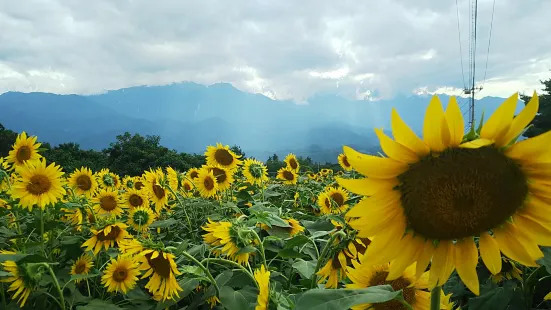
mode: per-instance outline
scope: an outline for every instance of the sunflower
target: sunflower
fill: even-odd
[[[167,299],[172,299],[175,297],[179,297],[178,291],[183,291],[176,280],[176,275],[180,275],[182,273],[178,270],[174,260],[175,256],[172,254],[157,250],[146,249],[137,256],[137,259],[140,264],[139,270],[145,272],[141,279],[151,277],[145,287],[153,294],[161,294],[163,301]]]
[[[287,184],[291,185],[296,184],[298,179],[297,175],[295,171],[288,167],[283,167],[285,168],[280,168],[278,171],[277,178],[284,181],[282,183]]]
[[[348,195],[347,191],[342,188],[330,187],[325,191],[321,193],[318,197],[318,204],[320,207],[320,212],[323,214],[340,214],[348,209],[348,205],[345,203],[348,199]]]
[[[261,162],[255,159],[245,159],[243,167],[243,174],[248,182],[254,185],[261,185],[267,181],[268,181],[268,176],[267,167]]]
[[[348,161],[348,160],[347,156],[343,153],[342,153],[338,155],[338,162],[341,167],[346,171],[348,171],[352,170],[352,167]]]
[[[224,146],[220,143],[217,143],[216,146],[208,146],[205,154],[206,158],[206,162],[208,166],[219,167],[231,170],[236,169],[243,162],[238,159],[242,156],[236,154],[232,151],[231,151],[228,145]]]
[[[312,172],[308,172],[307,175],[308,179],[313,180],[317,180],[317,176],[316,174]]]
[[[93,176],[92,172],[89,168],[81,167],[81,169],[77,169],[70,175],[69,180],[69,184],[75,191],[77,195],[83,195],[87,197],[91,197],[95,192],[98,187],[97,180]]]
[[[10,276],[4,279],[0,280],[0,282],[7,283],[11,283],[7,291],[10,292],[15,292],[11,299],[18,299],[18,303],[21,308],[24,306],[29,296],[38,286],[42,276],[42,272],[37,268],[27,264],[23,264],[13,261],[6,261],[1,263],[1,264],[6,272],[10,273]],[[16,254],[15,252],[2,250],[0,254]]]
[[[230,222],[213,222],[208,218],[208,223],[201,228],[209,233],[203,235],[204,242],[210,245],[223,248],[215,250],[215,254],[223,254],[232,260],[244,265],[248,264],[249,259],[253,252],[240,253],[240,250],[248,246],[254,246],[254,242],[252,238],[249,238],[240,233],[238,227]]]
[[[122,181],[122,186],[126,189],[134,189],[135,179],[132,177],[128,176],[124,176],[124,177]]]
[[[515,262],[503,257],[502,260],[502,267],[500,272],[496,274],[493,274],[489,277],[493,280],[491,281],[497,284],[501,282],[505,279],[510,280],[514,278],[520,281],[522,281],[522,271],[516,266]]]
[[[293,153],[289,153],[284,160],[284,161],[289,169],[293,171],[298,173],[299,169],[300,169],[300,165],[297,159],[296,155],[293,154]]]
[[[178,172],[171,167],[167,167],[166,170],[166,175],[168,182],[169,186],[175,191],[178,191],[179,187],[179,176]]]
[[[62,208],[61,211],[64,212],[64,217],[63,215],[62,220],[67,222],[72,225],[76,227],[77,231],[81,231],[82,229],[83,218],[83,214],[81,210],[78,208],[68,209],[70,208]]]
[[[19,204],[24,208],[28,208],[30,212],[35,204],[43,210],[47,204],[54,204],[63,198],[65,191],[63,187],[63,173],[60,167],[52,163],[47,166],[45,160],[39,160],[32,163],[26,162],[24,166],[19,166],[15,169],[20,176],[12,186],[12,190],[11,194],[13,199],[20,199]]]
[[[296,220],[291,218],[292,219],[288,219],[284,220],[290,225],[290,228],[287,228],[287,230],[290,236],[293,236],[300,233],[304,231],[304,227],[300,225],[300,222]]]
[[[147,189],[155,207],[155,210],[158,214],[164,207],[168,206],[169,196],[170,193],[162,187],[161,182],[165,178],[164,174],[161,169],[145,171],[146,189]]]
[[[217,178],[214,175],[213,171],[205,168],[200,170],[198,176],[195,180],[195,184],[201,196],[205,198],[209,198],[215,196],[217,192],[218,188]]]
[[[7,162],[12,163],[15,167],[19,166],[23,166],[26,162],[39,160],[43,157],[39,153],[39,149],[42,143],[37,143],[37,136],[27,136],[26,132],[23,132],[19,135],[18,135],[14,144],[6,159]]]
[[[392,280],[387,280],[390,272],[388,263],[374,266],[362,259],[359,260],[362,262],[352,261],[353,266],[347,268],[347,275],[352,283],[345,286],[350,289],[361,289],[381,285],[390,285],[394,291],[402,290],[404,300],[416,310],[430,310],[430,298],[431,294],[428,290],[428,281],[429,273],[425,272],[418,278],[416,278],[416,265],[414,264],[408,267],[401,273]],[[382,309],[391,309],[396,310],[407,309],[403,304],[396,300],[392,300],[383,303],[369,304],[362,304],[352,307],[353,310]],[[449,306],[449,297],[441,293],[440,308]]]
[[[207,169],[212,172],[217,182],[219,191],[224,191],[228,189],[230,189],[231,185],[234,181],[233,175],[233,171],[227,169],[215,167],[205,167],[203,168]]]
[[[318,283],[322,283],[326,281],[325,288],[337,288],[339,282],[346,278],[346,268],[351,262],[351,258],[346,255],[344,251],[341,250],[336,252],[329,260],[316,274],[321,277],[318,279]]]
[[[70,274],[73,275],[87,275],[90,271],[94,264],[93,265],[92,257],[86,254],[83,254],[78,258],[72,266],[71,269]],[[79,283],[82,279],[77,279],[76,278],[75,283]]]
[[[108,189],[117,189],[121,186],[120,177],[114,173],[110,172],[109,169],[103,168],[105,169],[100,170],[96,175],[99,184],[101,188]]]
[[[184,195],[186,197],[190,197],[193,195],[194,185],[191,181],[187,179],[183,179],[182,182],[181,187],[181,191]]]
[[[123,207],[123,203],[118,193],[118,191],[109,189],[101,189],[92,200],[92,202],[94,205],[94,210],[95,214],[101,216],[114,217],[121,216],[123,212],[122,205]]]
[[[118,245],[122,240],[131,235],[126,231],[127,225],[122,223],[115,223],[104,226],[101,230],[91,229],[93,236],[86,241],[81,247],[86,247],[86,251],[93,251],[94,255],[97,255],[102,247],[102,245],[106,251],[109,247],[113,247],[116,243]]]
[[[432,259],[429,283],[431,288],[445,283],[455,268],[468,289],[479,295],[479,283],[476,269],[478,253],[474,238],[479,238],[480,257],[493,275],[502,269],[501,253],[525,266],[537,266],[536,260],[544,256],[538,245],[551,246],[551,218],[547,210],[551,200],[551,173],[548,147],[551,142],[551,131],[519,142],[515,141],[537,113],[539,104],[536,93],[518,115],[514,117],[518,99],[517,93],[507,99],[483,125],[478,133],[473,132],[464,137],[464,122],[456,99],[452,96],[445,112],[438,97],[434,96],[428,106],[423,129],[424,140],[419,139],[393,109],[391,125],[395,141],[376,128],[382,149],[389,158],[362,154],[345,146],[344,151],[352,167],[368,178],[353,180],[340,179],[339,184],[353,192],[370,197],[357,204],[346,216],[359,218],[351,222],[352,227],[358,230],[361,237],[375,237],[365,256],[373,264],[391,262],[389,280],[394,279],[413,262],[417,262],[418,271],[424,270]]]
[[[133,188],[137,190],[140,190],[145,187],[144,181],[143,181],[142,177],[135,177],[133,178],[134,186]]]
[[[7,201],[3,200],[4,199],[0,198],[0,208],[3,208],[10,209],[12,208],[8,205]]]
[[[190,179],[191,180],[193,180],[197,178],[199,174],[199,171],[200,169],[193,167],[194,168],[190,168],[186,173],[186,177]]]
[[[254,310],[267,310],[269,301],[269,292],[270,284],[269,286],[270,278],[270,271],[266,269],[262,264],[260,269],[255,270],[254,277],[258,285],[259,293],[257,299],[257,304]]]
[[[124,206],[130,210],[131,210],[138,207],[145,207],[149,208],[149,198],[144,190],[130,189],[123,194],[122,202]]]
[[[138,263],[129,255],[120,255],[115,259],[112,258],[104,271],[104,274],[101,279],[101,283],[106,287],[108,292],[123,292],[124,294],[128,291],[133,289],[136,284],[140,272],[138,269]]]
[[[136,231],[146,232],[151,224],[156,220],[156,215],[149,207],[139,206],[141,207],[136,207],[130,210],[128,216],[128,224],[132,226]]]

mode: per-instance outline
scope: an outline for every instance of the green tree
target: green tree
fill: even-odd
[[[10,150],[11,150],[13,145],[15,142],[17,137],[17,133],[7,129],[0,123],[0,157],[4,157],[8,155]]]
[[[232,151],[237,155],[241,155],[241,159],[244,159],[246,156],[245,152],[237,145],[233,145],[230,149]]]
[[[539,81],[545,86],[541,94],[539,94],[539,108],[538,113],[532,122],[530,128],[528,128],[524,134],[524,136],[529,137],[533,137],[541,134],[551,130],[551,79],[543,81]],[[521,99],[527,104],[531,98],[531,96],[521,95]]]
[[[283,161],[280,160],[277,154],[272,154],[274,155],[270,156],[266,162],[266,166],[269,174],[273,176],[278,170],[286,165]]]
[[[82,150],[79,144],[73,143],[64,143],[54,147],[51,147],[49,143],[43,143],[42,146],[45,150],[41,154],[47,158],[48,162],[54,162],[62,167],[66,173],[70,173],[78,168],[87,167],[91,169],[95,172],[107,167],[107,154],[93,150]]]

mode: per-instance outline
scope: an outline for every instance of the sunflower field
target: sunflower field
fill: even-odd
[[[551,131],[525,140],[522,135],[537,113],[540,104],[536,93],[519,114],[515,116],[518,94],[507,99],[492,115],[468,131],[457,102],[453,96],[445,107],[436,96],[429,101],[421,139],[393,109],[391,119],[392,137],[376,128],[383,154],[366,155],[345,145],[338,161],[343,171],[322,170],[317,172],[301,166],[295,155],[289,154],[275,177],[269,178],[265,164],[252,158],[242,158],[223,144],[206,147],[206,165],[181,172],[169,167],[154,167],[137,176],[120,176],[106,169],[92,171],[86,167],[66,172],[43,156],[37,137],[20,133],[8,156],[0,159],[0,309],[159,309],[275,309],[279,310],[408,309],[425,310],[480,309],[551,309],[551,203]]]

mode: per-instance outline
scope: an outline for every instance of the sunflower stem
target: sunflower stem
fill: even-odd
[[[0,283],[0,289],[2,301],[3,309],[7,309],[5,294],[4,289],[4,284],[2,283]]]
[[[167,186],[170,191],[177,199],[184,212],[186,219],[188,223],[190,233],[192,232],[193,228],[185,206],[182,200],[181,199],[171,187],[171,186],[167,184]]]
[[[317,272],[318,272],[325,257],[331,248],[334,241],[338,236],[343,237],[347,235],[341,230],[342,231],[338,231],[334,234],[331,237],[322,250],[322,251],[318,258],[317,262],[316,267],[313,273],[310,287],[312,290],[315,286],[317,281]]]
[[[229,260],[218,258],[206,258],[201,261],[201,264],[204,264],[205,262],[209,263],[209,262],[221,264],[222,263],[228,264],[238,268],[243,272],[247,274],[252,280],[255,285],[258,285],[252,273],[240,264]]]
[[[436,286],[431,290],[430,305],[431,305],[430,308],[432,310],[440,310],[440,302],[441,290],[441,286]]]
[[[400,294],[396,300],[400,302],[406,309],[410,310],[414,310],[414,309],[403,297],[403,293],[401,296]],[[439,307],[438,310],[440,309]]]
[[[40,210],[40,228],[41,244],[42,253],[43,251],[45,255],[45,247],[44,242],[45,244],[44,231],[44,211],[41,207]],[[47,254],[46,256],[48,257]]]
[[[59,296],[59,300],[56,299],[61,307],[62,310],[65,310],[65,303],[63,293],[61,289],[58,281],[53,270],[49,264],[45,263],[41,263],[41,265],[47,268],[53,280],[53,282],[58,292]]]
[[[267,269],[268,267],[266,259],[265,254],[263,243],[263,242],[260,238],[256,231],[252,230],[251,231],[254,236],[259,242],[259,249],[263,262],[264,265]]]
[[[220,296],[220,291],[218,286],[214,278],[210,272],[208,268],[207,268],[200,262],[194,257],[185,251],[182,251],[181,254],[188,258],[190,260],[194,262],[197,266],[203,270],[203,271],[207,276],[211,283],[215,288],[217,296]]]

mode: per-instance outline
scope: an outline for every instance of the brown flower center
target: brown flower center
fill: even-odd
[[[407,303],[411,305],[415,300],[415,288],[410,286],[412,283],[407,279],[403,278],[399,278],[395,280],[391,281],[386,281],[386,277],[388,276],[388,272],[384,271],[379,271],[374,274],[370,281],[368,285],[369,287],[373,286],[382,285],[391,285],[394,291],[402,290],[403,297]],[[387,302],[381,303],[377,303],[372,305],[372,309],[377,310],[396,310],[407,309],[399,301],[393,300]]]
[[[104,231],[105,230],[100,231],[96,236],[96,238],[100,241],[107,241],[116,240],[119,235],[122,231],[118,226],[111,226],[111,228],[110,232],[106,235]]]
[[[129,203],[132,207],[136,207],[141,206],[144,202],[141,196],[136,194],[131,194],[129,198],[128,199]]]
[[[111,211],[117,208],[117,202],[116,197],[114,197],[110,195],[111,196],[105,196],[101,198],[100,199],[100,206],[103,210],[107,211]]]
[[[227,178],[226,172],[225,170],[214,167],[210,169],[211,170],[216,178],[218,183],[220,184],[225,182]]]
[[[40,174],[36,174],[31,177],[29,182],[26,187],[27,191],[32,194],[35,195],[39,195],[43,194],[47,192],[51,189],[52,185],[52,184],[49,178],[45,175]]]
[[[294,158],[290,158],[289,162],[289,166],[294,170],[296,170],[298,167],[298,163]]]
[[[284,179],[288,181],[293,181],[295,178],[293,173],[289,171],[285,170],[284,170],[282,174],[283,174]]]
[[[81,190],[86,191],[90,190],[92,186],[92,182],[89,176],[85,175],[81,175],[77,177],[76,181],[77,187]]]
[[[32,151],[30,147],[28,146],[22,146],[17,150],[16,157],[17,161],[19,162],[23,162],[30,159],[31,157]]]
[[[187,191],[191,191],[192,189],[191,185],[188,183],[184,183],[183,186],[184,190]]]
[[[144,186],[143,182],[139,181],[136,181],[134,185],[134,188],[137,190],[139,190],[143,188]]]
[[[214,185],[215,185],[214,181],[210,176],[206,176],[203,182],[204,187],[209,191],[214,189]]]
[[[86,263],[82,261],[79,261],[76,265],[74,270],[75,274],[82,274],[86,269]]]
[[[120,266],[122,267],[118,267],[113,273],[113,279],[117,282],[123,282],[127,279],[128,275],[128,271],[127,268]]]
[[[163,278],[169,278],[169,277],[171,273],[171,267],[169,259],[163,257],[163,253],[159,253],[159,255],[153,259],[151,259],[152,253],[147,253],[146,256],[147,261],[154,271],[156,273]]]
[[[161,198],[165,197],[165,191],[160,185],[156,184],[154,184],[153,187],[153,191],[155,195],[158,199],[163,199]]]
[[[190,172],[190,178],[193,179],[197,178],[198,176],[198,171],[193,170],[193,171]]]
[[[485,147],[476,149],[456,148],[446,150],[437,156],[429,156],[410,166],[410,169],[398,177],[401,182],[399,189],[401,193],[401,201],[410,228],[415,232],[428,238],[450,240],[476,235],[502,224],[522,206],[527,195],[528,189],[526,178],[517,164],[493,147]]]
[[[348,161],[347,156],[343,156],[342,159],[342,161],[345,167],[350,167],[350,163]]]
[[[228,150],[224,149],[219,149],[215,151],[214,158],[216,161],[218,163],[223,166],[227,166],[232,164],[234,159],[234,158],[230,152]]]
[[[339,207],[343,205],[344,205],[344,198],[342,194],[338,192],[335,192],[331,194],[331,198]]]

